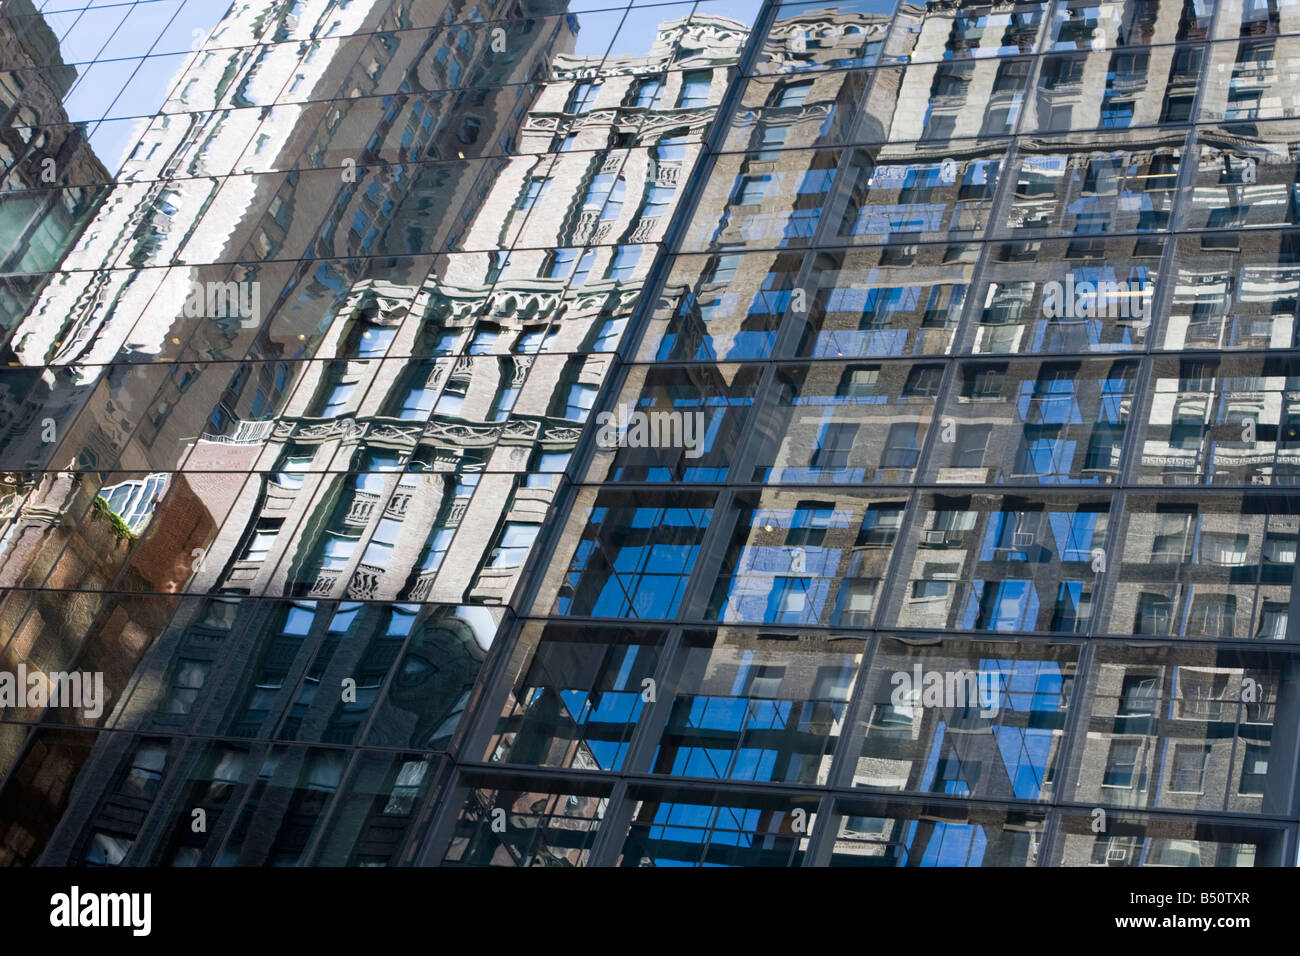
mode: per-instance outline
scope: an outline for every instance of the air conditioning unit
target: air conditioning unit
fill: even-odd
[[[1034,545],[1034,536],[1032,532],[1018,532],[1013,533],[1013,546],[1018,549],[1025,549]]]
[[[928,530],[923,532],[923,543],[930,545],[943,545],[946,541],[946,532],[941,530]]]

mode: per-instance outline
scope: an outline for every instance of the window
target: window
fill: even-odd
[[[711,263],[707,277],[707,282],[719,284],[732,281],[742,260],[740,254],[729,254],[716,257]]]
[[[1116,472],[1119,466],[1122,450],[1123,429],[1096,424],[1087,448],[1084,465],[1085,470],[1107,472]]]
[[[1223,719],[1225,703],[1231,709],[1235,709],[1229,693],[1230,677],[1226,672],[1202,670],[1184,667],[1177,672],[1177,718],[1183,720],[1216,721]]]
[[[311,463],[314,457],[314,450],[304,447],[294,447],[287,452],[281,462],[279,472],[275,475],[273,480],[280,486],[287,489],[295,490],[302,487],[305,480],[303,476],[310,471]]]
[[[877,581],[846,580],[841,588],[835,622],[839,626],[868,626],[871,622]]]
[[[259,562],[265,560],[272,545],[278,535],[284,519],[280,518],[260,518],[257,523],[254,533],[245,550],[242,560]]]
[[[890,733],[906,732],[912,727],[917,710],[916,704],[922,694],[919,688],[906,692],[899,691],[903,699],[897,706],[892,703],[874,705],[870,719],[871,732],[883,731]],[[845,826],[858,833],[874,833],[883,839],[892,822],[886,818],[847,817]]]
[[[788,132],[788,127],[782,126],[766,125],[761,129],[760,140],[760,151],[756,154],[756,158],[762,160],[769,160],[776,159],[779,155],[778,151],[785,143]]]
[[[1043,478],[1059,475],[1065,468],[1067,463],[1072,457],[1071,450],[1074,444],[1066,439],[1055,437],[1055,429],[1043,437],[1043,429],[1026,426],[1023,442],[1018,451],[1014,468],[1016,475]]]
[[[321,569],[338,571],[344,569],[350,560],[355,550],[359,540],[359,536],[344,535],[333,531],[326,531],[321,563]]]
[[[341,602],[330,620],[328,627],[328,634],[333,635],[346,634],[358,617],[363,604],[359,602]]]
[[[1247,563],[1247,555],[1250,538],[1249,534],[1234,534],[1219,532],[1204,532],[1201,538],[1200,551],[1202,561],[1223,566],[1240,566]]]
[[[93,835],[91,845],[86,851],[83,863],[88,866],[119,866],[133,845],[133,840],[124,836],[97,831]]]
[[[1113,98],[1109,92],[1102,103],[1101,118],[1101,126],[1107,128],[1122,128],[1131,125],[1134,116],[1135,104],[1132,99],[1123,99]]]
[[[986,424],[977,425],[960,425],[957,430],[956,445],[952,466],[960,468],[977,468],[982,466],[992,427]]]
[[[689,138],[689,134],[685,132],[669,131],[677,134],[662,136],[652,148],[652,154],[657,162],[683,162],[686,158],[686,144]]]
[[[1140,742],[1136,740],[1112,739],[1101,786],[1132,789],[1137,781],[1137,767],[1140,751]]]
[[[896,540],[902,522],[903,508],[901,504],[882,503],[870,505],[865,513],[857,542],[859,546],[879,548],[892,546]]]
[[[570,387],[565,408],[562,417],[566,419],[578,421],[586,421],[595,400],[598,390],[596,386],[584,384],[575,384]]]
[[[221,756],[214,767],[209,763],[211,781],[202,792],[201,801],[210,804],[224,804],[229,798],[232,791],[244,778],[246,767],[247,753],[222,747]]]
[[[492,551],[489,562],[489,567],[500,568],[518,567],[522,565],[540,529],[540,525],[529,523],[507,522],[499,543]]]
[[[1172,792],[1195,793],[1202,793],[1204,789],[1204,778],[1210,750],[1209,745],[1193,744],[1177,744],[1174,748],[1173,763],[1170,781],[1170,788]]]
[[[676,192],[675,188],[652,184],[646,190],[640,216],[647,219],[668,216],[674,201]]]
[[[490,284],[499,280],[510,266],[510,255],[508,250],[491,250],[489,254],[489,262],[485,277],[485,282]]]
[[[343,414],[347,407],[350,399],[357,387],[356,382],[338,382],[327,385],[322,395],[316,412],[315,417],[330,418]]]
[[[108,504],[110,510],[122,518],[133,531],[139,531],[146,525],[152,516],[155,507],[161,499],[167,480],[167,475],[155,474],[141,481],[137,480],[126,481],[112,486],[104,486],[99,494]]]
[[[662,94],[664,84],[662,78],[642,78],[637,84],[634,105],[639,108],[652,109],[656,107]]]
[[[809,581],[801,577],[777,576],[773,581],[764,620],[769,623],[807,623]]]
[[[617,347],[627,323],[627,318],[606,318],[595,328],[588,351],[595,352],[607,352],[614,351]]]
[[[1029,619],[1036,605],[1034,600],[1035,590],[1031,581],[984,581],[979,605],[975,628],[1001,631],[1026,629],[1032,625]]]
[[[512,353],[524,355],[538,354],[546,334],[545,328],[521,331],[512,348]]]
[[[837,390],[837,397],[847,401],[855,401],[869,398],[874,395],[879,374],[879,366],[851,366],[842,373]]]
[[[402,521],[390,518],[383,518],[379,522],[367,547],[361,559],[362,563],[374,567],[385,568],[387,564],[401,529]]]
[[[508,419],[520,392],[520,388],[504,385],[499,390],[494,400],[488,417],[488,421],[500,422]],[[502,371],[508,381],[509,372],[508,368]]]
[[[774,104],[778,107],[798,107],[803,105],[813,85],[812,80],[794,83],[789,83],[781,87]]]
[[[712,81],[711,71],[694,71],[684,74],[683,83],[677,104],[678,108],[698,108],[707,105]]]
[[[826,533],[835,518],[834,502],[810,501],[801,501],[797,504],[785,542],[789,547],[819,547],[823,544]]]
[[[1246,743],[1238,792],[1242,795],[1263,795],[1268,773],[1268,757],[1269,749],[1267,744],[1258,744]]]
[[[1172,620],[1172,603],[1168,597],[1156,593],[1144,592],[1139,595],[1134,634],[1169,634]]]
[[[932,397],[937,396],[942,376],[942,367],[936,365],[915,367],[910,371],[903,389],[903,395],[910,397]]]
[[[768,184],[772,177],[768,175],[742,176],[733,202],[737,205],[756,205],[761,204]]]
[[[501,335],[500,329],[487,327],[480,327],[476,332],[467,350],[467,354],[473,356],[493,354],[492,353]]]
[[[616,248],[608,266],[606,270],[605,278],[620,281],[625,281],[632,278],[641,255],[642,248],[639,244],[634,246],[621,246]]]
[[[1259,627],[1255,639],[1280,640],[1286,640],[1289,615],[1288,603],[1284,601],[1275,601],[1263,600],[1260,615]]]
[[[568,466],[571,454],[566,452],[543,452],[537,456],[532,471],[547,473],[560,473],[565,471]]]
[[[401,396],[400,405],[394,410],[395,416],[403,420],[426,420],[433,410],[438,390],[434,383],[435,363],[431,359],[413,365],[408,369],[405,389],[400,392]]]
[[[230,630],[238,613],[239,605],[238,599],[230,598],[213,598],[205,608],[203,617],[200,622],[202,626],[220,630]]]
[[[1002,368],[980,368],[972,370],[968,370],[963,383],[963,396],[973,400],[989,401],[1001,399],[1005,373]]]
[[[121,786],[121,792],[131,797],[153,798],[156,794],[167,764],[167,747],[164,743],[148,742],[139,745],[132,756],[130,766],[126,773]]]
[[[549,185],[550,180],[546,177],[530,177],[527,181],[523,191],[517,203],[517,210],[528,212],[544,195]]]
[[[397,327],[389,327],[371,326],[362,330],[353,352],[356,357],[365,358],[382,357],[387,351],[397,332]]]
[[[411,814],[429,765],[428,759],[418,761],[406,761],[402,764],[390,792],[390,796],[382,811],[385,816],[405,816]]]
[[[917,432],[918,426],[914,423],[896,423],[891,425],[881,459],[881,468],[914,468],[919,457],[920,448],[917,442]]]
[[[353,477],[353,487],[357,489],[370,492],[377,495],[383,491],[385,484],[384,473],[403,471],[401,453],[378,449],[373,449],[359,458],[361,471]]]
[[[569,287],[575,289],[585,285],[592,269],[598,252],[593,249],[587,249],[581,256],[573,273],[570,278]]]
[[[567,279],[572,272],[582,250],[577,248],[557,248],[548,252],[545,258],[543,266],[545,277],[550,278]]]
[[[810,463],[811,467],[821,469],[842,469],[847,467],[849,458],[859,426],[855,424],[843,423],[829,423],[823,426]]]
[[[912,581],[912,601],[946,601],[949,595],[951,583],[943,580],[921,580]]]
[[[462,379],[449,380],[438,399],[435,409],[436,413],[440,415],[458,416],[461,412],[468,388],[468,382]]]
[[[197,660],[181,659],[173,672],[171,688],[166,701],[161,708],[166,714],[189,715],[201,689],[205,684],[210,667],[210,662]]]
[[[1228,594],[1202,594],[1194,594],[1185,633],[1189,636],[1212,637],[1235,637],[1236,596]]]
[[[1193,516],[1183,513],[1160,513],[1155,516],[1156,524],[1150,559],[1152,563],[1182,563],[1189,557],[1190,531]]]
[[[1079,582],[1064,581],[1059,584],[1052,618],[1049,624],[1049,630],[1058,633],[1076,632],[1087,626],[1091,615],[1092,594]]]
[[[444,356],[456,354],[459,350],[463,335],[462,331],[446,331],[439,333],[430,350],[430,354],[434,356]]]
[[[592,109],[599,92],[600,83],[590,82],[578,82],[570,93],[565,109],[565,113],[578,114],[584,114]]]
[[[753,699],[768,700],[780,699],[781,695],[780,688],[785,676],[786,669],[782,666],[760,666],[749,667],[745,674],[745,680],[742,696]]]
[[[419,567],[421,573],[431,572],[439,569],[449,548],[455,533],[455,528],[436,528],[432,531],[422,560]]]
[[[594,176],[583,204],[584,210],[599,210],[600,220],[605,221],[617,219],[621,213],[626,191],[625,179],[612,173],[601,173]]]
[[[933,524],[935,530],[946,535],[955,535],[959,536],[974,529],[978,515],[976,511],[964,510],[945,510],[935,512]]]
[[[1117,713],[1118,716],[1151,716],[1155,714],[1158,698],[1158,678],[1154,676],[1140,675],[1128,675],[1124,677]]]

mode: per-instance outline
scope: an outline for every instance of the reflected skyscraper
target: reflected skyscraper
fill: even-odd
[[[383,3],[234,6],[202,25],[164,95],[148,108],[78,238],[9,335],[11,367],[34,366],[64,399],[65,414],[34,416],[8,438],[11,534],[4,554],[8,661],[51,675],[86,667],[107,672],[108,712],[99,719],[29,710],[7,728],[6,773],[40,764],[79,785],[54,792],[19,783],[13,799],[51,801],[55,816],[7,816],[9,863],[392,863],[410,855],[422,796],[434,784],[526,559],[634,307],[748,32],[745,24],[686,2],[642,15],[575,16],[544,4],[496,9]],[[305,819],[315,792],[399,787],[404,809],[357,820],[345,845]],[[281,837],[246,839],[269,826]]]
[[[1041,3],[689,2],[579,10],[553,0],[468,5],[457,0],[150,0],[120,7],[21,1],[0,10],[0,93],[6,105],[0,467],[0,672],[103,675],[102,707],[19,701],[0,712],[0,861],[15,865],[1257,865],[1295,862],[1300,722],[1293,613],[1300,437],[1292,418],[1299,296],[1296,95],[1285,79],[1300,53],[1300,18],[1288,4],[1050,0]]]
[[[645,303],[612,407],[699,410],[708,436],[704,449],[587,445],[557,533],[515,625],[515,653],[474,717],[458,774],[462,810],[444,817],[429,862],[558,863],[609,865],[1226,866],[1295,861],[1294,565],[1296,444],[1289,409],[1296,327],[1294,105],[1284,77],[1294,19],[1285,7],[1166,3],[891,4],[865,1],[769,7],[743,64],[734,107],[719,118],[718,151],[666,265],[662,293]],[[493,812],[505,806],[511,826],[493,829]]]

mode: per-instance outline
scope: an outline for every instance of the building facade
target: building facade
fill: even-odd
[[[1300,300],[1299,8],[1293,3],[1049,0],[1040,3],[692,2],[581,9],[556,2],[153,0],[120,7],[25,1],[0,11],[5,164],[0,453],[0,672],[103,675],[95,706],[0,698],[0,861],[13,865],[558,865],[1294,866],[1300,810],[1296,581]]]

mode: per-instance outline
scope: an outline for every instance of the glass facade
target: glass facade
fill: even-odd
[[[1053,0],[999,3],[537,0],[6,0],[0,15],[0,334],[0,862],[10,865],[987,866],[1294,866],[1300,846],[1300,610],[1294,610],[1300,469],[1300,4],[1286,0]]]

